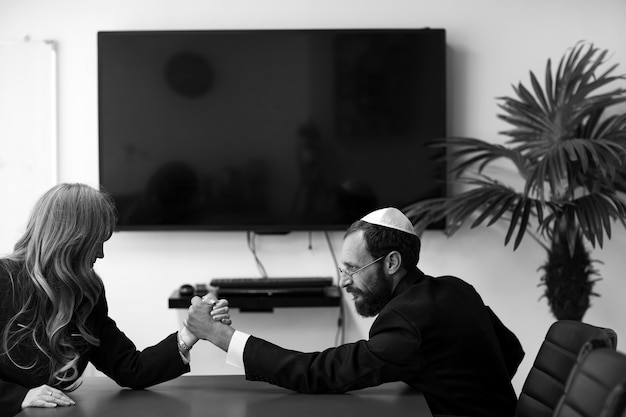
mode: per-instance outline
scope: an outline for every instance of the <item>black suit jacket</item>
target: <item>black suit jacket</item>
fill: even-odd
[[[343,345],[320,352],[305,353],[284,349],[261,339],[250,337],[244,350],[244,365],[247,379],[264,381],[304,393],[341,393],[394,381],[403,381],[422,392],[433,414],[448,414],[487,417],[500,417],[513,416],[516,402],[516,395],[510,381],[523,356],[523,351],[517,339],[483,303],[482,299],[472,286],[455,277],[432,278],[417,270],[410,272],[401,280],[391,299],[372,324],[369,339]]]
[[[100,341],[100,346],[87,345],[79,336],[75,341],[80,347],[81,355],[78,370],[82,374],[88,362],[92,363],[96,368],[114,380],[121,386],[133,388],[144,388],[176,377],[190,370],[189,365],[183,362],[178,350],[176,333],[171,334],[159,343],[139,352],[133,342],[122,332],[108,315],[108,309],[104,293],[103,292],[89,319]],[[0,416],[10,416],[19,412],[21,404],[28,390],[48,383],[48,366],[41,353],[28,346],[21,346],[19,350],[11,352],[15,357],[27,360],[37,358],[41,359],[44,365],[31,369],[19,369],[4,355],[0,355]],[[16,307],[13,302],[12,291],[8,276],[0,264],[0,330],[3,330],[8,319],[15,314]]]

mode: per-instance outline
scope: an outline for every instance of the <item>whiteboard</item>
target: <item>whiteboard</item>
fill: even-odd
[[[0,255],[11,252],[14,244],[24,230],[28,215],[38,197],[57,182],[57,102],[56,79],[56,44],[51,41],[36,41],[27,39],[22,41],[0,41]]]

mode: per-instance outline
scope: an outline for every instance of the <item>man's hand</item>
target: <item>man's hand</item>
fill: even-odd
[[[212,306],[210,310],[210,315],[214,321],[220,321],[223,323],[230,325],[232,322],[230,318],[229,311],[228,301],[225,299],[218,299],[211,293],[207,293],[202,299],[203,302],[208,304]]]
[[[215,302],[209,298],[202,299],[196,296],[191,299],[191,305],[188,311],[188,316],[184,323],[185,327],[196,336],[202,339],[207,340],[219,347],[226,352],[235,329],[227,325],[231,323],[229,318],[225,320],[222,319],[216,320],[217,317],[220,317],[220,313],[210,314],[219,301]]]
[[[22,403],[22,408],[35,407],[50,408],[60,406],[68,406],[75,405],[75,402],[64,393],[56,388],[53,388],[47,385],[43,385],[32,389],[28,391]]]

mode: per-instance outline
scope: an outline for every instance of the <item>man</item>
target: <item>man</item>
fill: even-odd
[[[397,208],[386,208],[372,212],[350,226],[345,235],[341,255],[341,284],[353,297],[357,312],[364,316],[377,316],[370,330],[369,339],[346,344],[320,352],[304,353],[285,349],[209,319],[210,306],[197,298],[193,299],[185,325],[197,336],[210,341],[227,352],[227,362],[244,366],[247,380],[259,380],[304,393],[341,393],[394,381],[402,381],[422,392],[433,414],[491,417],[513,416],[517,398],[510,381],[524,354],[518,340],[485,305],[473,287],[458,278],[447,276],[436,278],[425,275],[416,267],[421,243],[411,223]]]

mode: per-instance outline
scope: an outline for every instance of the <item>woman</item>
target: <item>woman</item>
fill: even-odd
[[[26,407],[51,407],[74,405],[73,401],[65,392],[76,389],[88,361],[123,387],[144,388],[176,377],[189,371],[189,349],[198,339],[184,327],[153,346],[139,352],[109,316],[103,284],[92,268],[96,260],[103,257],[103,243],[111,237],[117,218],[115,206],[109,195],[82,184],[60,184],[47,192],[37,202],[29,218],[25,232],[15,245],[14,252],[0,261],[0,416],[14,415]],[[214,304],[212,319],[230,324],[227,300],[212,300]]]

